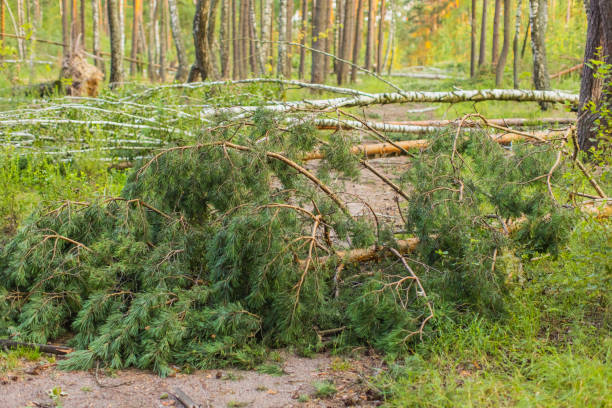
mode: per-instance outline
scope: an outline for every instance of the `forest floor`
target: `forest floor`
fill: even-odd
[[[230,369],[198,371],[190,374],[178,373],[172,377],[162,378],[152,373],[138,370],[125,370],[109,372],[101,370],[70,372],[57,370],[54,364],[43,358],[34,362],[22,359],[17,367],[0,375],[0,390],[3,408],[39,407],[92,408],[127,407],[182,407],[173,394],[178,388],[203,407],[311,407],[377,406],[381,404],[380,395],[369,385],[367,379],[383,369],[381,361],[374,357],[347,359],[321,354],[309,358],[296,356],[290,353],[282,353],[281,371],[275,374]],[[55,400],[49,396],[54,389],[59,396]]]

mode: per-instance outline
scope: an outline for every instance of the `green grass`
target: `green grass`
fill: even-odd
[[[540,261],[524,261],[522,271],[515,271],[507,314],[497,321],[470,315],[451,320],[452,310],[437,310],[435,322],[439,330],[438,337],[427,339],[417,347],[413,355],[401,361],[395,361],[387,375],[378,378],[379,387],[388,392],[388,406],[443,407],[507,406],[532,407],[612,407],[612,395],[609,391],[612,384],[612,330],[610,284],[612,267],[610,259],[610,222],[587,220],[578,225],[567,248],[555,259],[546,258]]]
[[[319,398],[329,398],[335,395],[337,391],[336,387],[332,382],[328,381],[322,381],[318,382],[313,382],[313,386],[315,389],[315,396]]]

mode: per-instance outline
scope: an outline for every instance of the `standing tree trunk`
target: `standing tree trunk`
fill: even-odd
[[[233,63],[232,78],[237,80],[240,76],[239,59],[240,57],[239,52],[240,48],[239,45],[237,19],[238,15],[237,2],[239,0],[231,0],[232,10],[231,25],[232,23],[232,43],[233,59]]]
[[[118,0],[118,13],[119,11],[118,17],[119,21],[120,39],[120,55],[122,59],[125,54],[125,13],[124,4],[125,0]],[[162,0],[157,0],[160,1]]]
[[[391,12],[391,18],[389,22],[389,30],[387,42],[387,47],[385,52],[385,56],[383,62],[383,66],[381,70],[382,72],[387,65],[390,58],[390,54],[392,53],[393,45],[395,34],[395,20],[393,2],[389,1],[389,8]],[[391,68],[389,68],[389,74]],[[391,64],[389,62],[389,67]]]
[[[285,72],[286,64],[285,64],[287,53],[286,37],[287,15],[287,0],[280,0],[279,7],[279,18],[278,25],[279,29],[278,44],[277,72],[277,76],[285,76]]]
[[[375,42],[374,38],[376,15],[376,0],[368,0],[368,22],[367,35],[365,55],[365,62],[364,66],[366,70],[371,70],[374,51]]]
[[[209,54],[208,28],[210,7],[210,0],[198,0],[196,6],[196,11],[194,16],[193,29],[193,34],[196,60],[190,71],[188,79],[189,82],[195,82],[200,76],[202,81],[206,80],[211,74],[212,69]]]
[[[301,0],[301,12],[300,35],[300,43],[302,46],[300,49],[300,56],[298,74],[298,78],[303,81],[304,77],[305,65],[306,55],[306,50],[304,47],[306,44],[306,39],[307,35],[306,32],[306,28],[308,17],[308,0]]]
[[[482,10],[481,29],[480,44],[480,48],[478,66],[481,67],[485,64],[486,60],[486,38],[487,8],[487,4],[488,0],[482,0]]]
[[[220,59],[221,77],[228,80],[230,72],[230,65],[229,61],[230,57],[230,23],[231,14],[229,9],[230,7],[230,0],[221,0],[221,23],[219,36],[220,42]]]
[[[612,137],[612,123],[610,123],[610,113],[601,115],[602,111],[610,112],[612,105],[612,75],[609,71],[603,79],[600,74],[597,79],[590,60],[602,60],[607,64],[612,64],[612,3],[608,0],[588,0],[587,15],[588,25],[585,49],[584,63],[580,94],[577,129],[578,142],[581,149],[585,151],[597,146],[599,136],[604,136],[608,139]]]
[[[250,35],[252,39],[252,50],[254,62],[258,73],[264,74],[264,60],[262,52],[261,54],[260,42],[257,36],[256,13],[254,0],[250,0],[249,17]]]
[[[495,0],[494,17],[493,25],[492,42],[492,53],[491,62],[493,67],[495,67],[497,63],[499,50],[498,51],[499,35],[499,29],[501,10],[501,6],[502,0]]]
[[[357,0],[357,7],[355,28],[354,35],[354,45],[353,50],[352,61],[354,65],[351,68],[351,82],[356,82],[357,76],[357,68],[359,60],[360,55],[362,38],[363,22],[363,10],[364,0]]]
[[[503,79],[503,75],[509,49],[510,43],[510,34],[511,36],[510,28],[511,0],[504,0],[504,23],[503,40],[503,44],[501,54],[497,63],[496,72],[496,87],[500,87],[502,83]]]
[[[476,16],[476,8],[477,2],[476,0],[472,0],[471,5],[471,42],[470,65],[470,77],[474,77],[476,74],[476,43],[477,39]]]
[[[5,7],[4,0],[0,0],[0,47],[4,47],[4,34],[6,29],[5,22]]]
[[[380,13],[380,20],[378,30],[378,43],[376,65],[376,73],[381,75],[382,69],[383,58],[384,36],[384,23],[386,10],[385,5],[386,7],[385,0],[381,0]]]
[[[164,83],[166,79],[167,69],[167,57],[168,43],[166,33],[166,27],[168,23],[167,10],[166,6],[167,4],[167,0],[160,0],[158,5],[160,9],[160,25],[161,29],[160,36],[160,44],[159,63],[159,80]]]
[[[24,27],[25,23],[24,16],[25,15],[24,11],[24,7],[23,0],[17,0],[17,30],[16,34],[20,37],[17,39],[18,49],[19,55],[22,60],[26,58],[25,41],[24,39],[25,35]]]
[[[350,60],[353,54],[352,52],[353,48],[354,23],[355,17],[355,0],[346,0],[345,3],[344,22],[342,40],[342,45],[340,58],[344,60]],[[348,75],[349,65],[343,62],[339,64],[339,69],[337,75],[337,82],[339,86],[346,83]]]
[[[311,37],[313,50],[324,50],[326,40],[324,35],[324,30],[326,15],[326,10],[328,2],[325,0],[314,0],[312,33]],[[324,71],[323,54],[314,51],[312,52],[311,73],[311,83],[324,83]]]
[[[285,37],[287,42],[292,42],[293,35],[293,24],[294,4],[294,0],[287,0],[287,9],[286,28],[286,32]],[[286,66],[284,71],[286,77],[290,79],[292,74],[292,63],[293,47],[288,45],[287,50],[286,63],[285,61]]]
[[[513,82],[515,90],[520,88],[518,74],[518,65],[520,60],[519,51],[519,42],[521,19],[521,14],[522,0],[518,0],[516,8],[515,31],[513,42]]]
[[[142,0],[134,0],[133,3],[132,29],[131,36],[131,53],[130,72],[132,76],[138,71],[138,67],[135,61],[139,55],[139,43],[138,39],[139,31],[139,25],[141,21],[142,15]]]
[[[156,34],[156,28],[157,24],[156,19],[157,4],[159,0],[151,0],[149,4],[149,38],[148,55],[148,68],[147,70],[150,81],[156,81],[157,75],[155,65],[157,58],[157,41],[158,37]]]
[[[260,33],[262,41],[261,52],[264,59],[264,66],[270,63],[271,50],[273,49],[270,42],[271,38],[271,30],[273,18],[272,5],[272,0],[262,0],[261,21]]]
[[[325,11],[325,17],[323,23],[323,29],[326,34],[324,44],[324,49],[326,53],[330,54],[333,43],[334,38],[333,33],[333,23],[334,19],[333,10],[333,0],[322,0],[326,2]],[[331,57],[323,56],[323,82],[325,82],[330,71]]]
[[[530,0],[530,10],[531,40],[533,59],[533,79],[536,90],[550,90],[550,83],[547,65],[545,36],[547,27],[547,0]],[[541,110],[546,110],[549,104],[545,102],[540,102]]]
[[[95,66],[99,68],[104,72],[104,62],[101,58],[100,39],[100,34],[99,25],[100,17],[99,0],[91,0],[92,16],[92,45],[93,53],[95,58],[94,60]]]
[[[82,39],[82,43],[84,49],[85,41],[86,26],[85,23],[85,13],[86,15],[85,8],[85,0],[81,0],[80,3],[80,32],[83,38]]]
[[[119,86],[123,81],[123,58],[122,58],[120,42],[121,41],[119,23],[117,0],[106,0],[107,4],[107,10],[109,22],[111,53],[111,57],[110,80],[111,86]]]
[[[177,0],[168,0],[170,19],[170,25],[178,59],[178,67],[175,76],[175,81],[184,82],[187,78],[189,71],[185,47],[182,36],[178,9],[177,4]]]

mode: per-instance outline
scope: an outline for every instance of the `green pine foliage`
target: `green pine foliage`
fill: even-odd
[[[317,185],[283,162],[271,158],[267,152],[281,152],[298,163],[303,152],[319,147],[330,154],[321,172],[338,171],[350,177],[357,177],[357,158],[350,153],[348,136],[339,133],[323,143],[307,120],[288,129],[279,124],[279,118],[261,111],[256,113],[252,127],[224,122],[200,135],[195,145],[171,148],[132,173],[120,197],[100,199],[89,204],[70,202],[34,214],[0,252],[0,274],[3,284],[0,294],[0,334],[41,343],[69,334],[77,351],[61,364],[64,368],[85,369],[100,361],[113,368],[136,366],[168,375],[173,364],[197,368],[225,365],[255,367],[264,360],[264,347],[295,346],[305,351],[326,345],[317,330],[338,329],[330,341],[336,346],[366,344],[395,353],[410,350],[421,337],[434,335],[435,325],[426,325],[424,334],[419,332],[429,302],[444,304],[459,311],[468,309],[494,314],[503,310],[505,291],[503,253],[530,255],[532,251],[556,253],[572,218],[551,200],[541,179],[529,181],[549,171],[555,156],[544,146],[518,146],[509,151],[478,134],[459,140],[452,155],[453,135],[439,135],[432,147],[414,157],[404,180],[412,186],[405,212],[407,233],[422,239],[417,252],[408,259],[429,295],[417,291],[404,266],[391,254],[370,265],[347,265],[339,280],[335,255],[320,263],[317,259],[340,248],[360,248],[370,245],[395,246],[395,238],[389,226],[347,216]],[[505,235],[502,220],[521,217],[527,220]],[[226,140],[245,148],[229,147]],[[316,224],[316,242],[310,238]]]

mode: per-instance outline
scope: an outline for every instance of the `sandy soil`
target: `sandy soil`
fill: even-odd
[[[354,360],[343,360],[325,355],[319,355],[312,358],[303,358],[287,354],[282,365],[286,374],[281,376],[262,374],[254,371],[224,370],[199,371],[191,374],[178,373],[173,377],[161,378],[151,373],[137,370],[116,371],[109,377],[101,370],[96,374],[96,369],[89,372],[68,372],[57,370],[53,364],[48,364],[44,360],[37,362],[25,362],[18,368],[0,377],[1,408],[36,407],[52,407],[61,406],[65,408],[157,407],[180,407],[184,406],[174,397],[175,389],[180,388],[197,404],[206,407],[338,407],[350,406],[371,407],[382,404],[379,394],[367,382],[368,377],[383,369],[379,360],[371,357]],[[331,398],[316,398],[313,383],[330,380],[334,384],[338,392]],[[49,394],[49,390],[60,387],[63,395],[55,405]],[[303,402],[305,395],[309,401]]]

